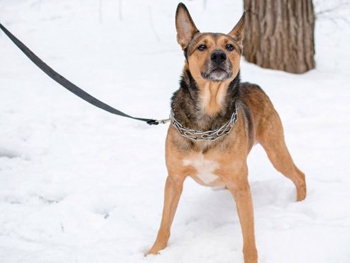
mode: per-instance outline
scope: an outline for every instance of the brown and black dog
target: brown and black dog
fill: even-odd
[[[147,254],[156,254],[166,247],[170,234],[170,230],[183,187],[184,180],[189,176],[202,185],[216,187],[226,187],[232,194],[235,199],[243,236],[243,251],[245,263],[256,263],[258,257],[255,243],[253,205],[248,179],[247,156],[255,143],[260,143],[266,151],[269,158],[276,169],[291,180],[295,184],[297,192],[297,201],[303,200],[306,195],[305,176],[295,165],[289,153],[285,143],[282,125],[279,116],[268,97],[259,86],[248,83],[240,83],[240,60],[242,55],[243,45],[244,14],[229,34],[213,33],[201,33],[196,27],[185,5],[180,2],[176,12],[176,20],[177,40],[184,52],[186,58],[179,90],[174,93],[171,106],[172,110],[171,121],[166,141],[166,161],[168,176],[166,181],[164,206],[160,228],[155,243]]]

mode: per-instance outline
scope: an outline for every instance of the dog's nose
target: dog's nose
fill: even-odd
[[[214,51],[211,55],[211,60],[214,62],[218,65],[219,65],[224,61],[225,61],[227,57],[226,58],[226,54],[222,51],[218,50],[216,51]]]

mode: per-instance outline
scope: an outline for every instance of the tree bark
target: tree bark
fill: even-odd
[[[243,54],[248,62],[254,63],[264,68],[276,69],[292,73],[303,73],[315,68],[314,53],[315,55],[314,44],[314,32],[315,18],[312,0],[244,0],[244,8],[246,11],[244,50]]]

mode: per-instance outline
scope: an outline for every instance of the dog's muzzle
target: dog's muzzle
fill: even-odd
[[[203,78],[208,79],[214,81],[222,81],[231,77],[232,75],[231,71],[230,70],[230,64],[225,53],[223,51],[217,50],[211,54],[210,59],[208,62],[207,72],[203,73],[201,73]]]

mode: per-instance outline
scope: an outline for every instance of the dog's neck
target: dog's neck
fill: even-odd
[[[235,102],[239,97],[239,92],[238,88],[240,81],[239,73],[231,82],[224,82],[204,81],[201,83],[197,83],[192,76],[189,70],[188,71],[185,67],[180,84],[180,89],[174,93],[172,100],[172,109],[178,121],[180,121],[182,125],[192,129],[203,130],[203,131],[215,129],[219,127],[230,119],[235,106]]]
[[[202,109],[203,113],[211,117],[216,115],[221,112],[224,107],[225,109],[225,100],[229,83],[223,82],[218,82],[208,81],[204,83],[203,83],[202,87],[199,88],[199,94],[200,102]]]

